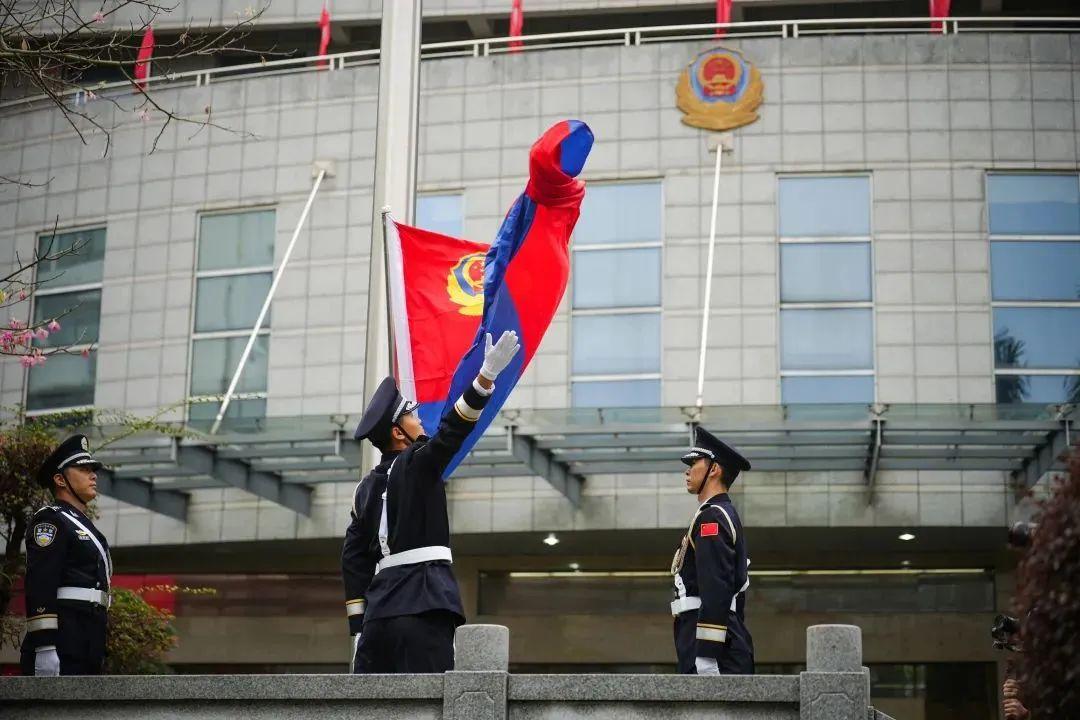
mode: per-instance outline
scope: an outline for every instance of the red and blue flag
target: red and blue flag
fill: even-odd
[[[460,396],[478,373],[483,361],[485,333],[496,339],[506,330],[515,330],[523,347],[495,382],[495,390],[470,437],[443,474],[447,479],[494,419],[538,349],[564,295],[570,272],[570,241],[586,186],[578,178],[593,144],[593,134],[585,123],[567,119],[552,126],[532,146],[529,156],[529,180],[523,193],[514,201],[490,247],[395,223],[387,222],[389,285],[395,353],[395,371],[402,394],[420,402],[419,417],[426,430],[434,430],[447,404]]]

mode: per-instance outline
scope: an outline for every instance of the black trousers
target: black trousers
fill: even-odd
[[[441,673],[454,669],[454,636],[458,621],[457,615],[447,611],[436,610],[418,614],[371,620],[365,622],[354,660],[353,672],[360,674],[403,673]]]
[[[715,655],[720,674],[754,674],[754,660],[752,646],[746,641],[732,622],[728,629],[727,641]],[[681,674],[697,674],[696,661],[698,649],[696,637],[698,614],[695,610],[681,613],[674,621],[674,637],[677,655],[677,672]]]
[[[56,650],[59,658],[61,675],[99,675],[103,673],[106,653],[107,611],[99,606],[88,606],[84,608],[63,606],[57,609],[59,628],[56,635]],[[27,647],[24,643],[20,659],[22,675],[35,675],[36,649]]]

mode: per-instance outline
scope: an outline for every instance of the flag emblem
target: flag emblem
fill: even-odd
[[[763,85],[759,71],[737,51],[721,47],[717,47],[699,54],[683,71],[679,79],[676,92],[677,106],[685,114],[681,121],[690,126],[713,130],[727,130],[749,124],[758,119],[757,109],[763,101]]]
[[[460,306],[458,312],[463,315],[472,316],[482,316],[484,301],[483,289],[484,281],[484,262],[486,253],[476,252],[463,256],[451,270],[447,279],[447,290],[450,300]]]
[[[718,536],[719,532],[719,524],[714,522],[712,523],[703,523],[700,527],[700,533],[701,537]]]
[[[57,529],[55,525],[48,523],[39,523],[34,527],[33,534],[34,540],[39,547],[48,547],[54,541]]]

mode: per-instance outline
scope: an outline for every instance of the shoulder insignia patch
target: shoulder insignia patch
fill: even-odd
[[[718,536],[719,532],[719,524],[715,522],[709,523],[702,523],[700,527],[700,533],[701,537]]]
[[[55,538],[57,530],[56,526],[50,523],[39,523],[33,527],[33,535],[35,543],[40,547],[44,548],[52,544]]]

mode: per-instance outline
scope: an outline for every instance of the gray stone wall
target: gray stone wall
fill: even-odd
[[[441,675],[364,676],[215,676],[64,678],[0,678],[0,719],[22,717],[31,711],[55,718],[164,718],[179,715],[203,719],[232,718],[240,714],[249,718],[441,718],[459,720],[615,719],[633,717],[642,719],[720,717],[730,720],[864,720],[874,712],[869,705],[869,673],[861,664],[861,634],[858,627],[825,625],[807,628],[808,670],[799,676],[760,676],[508,675],[507,666],[509,635],[503,626],[464,626],[457,631],[458,669]]]

